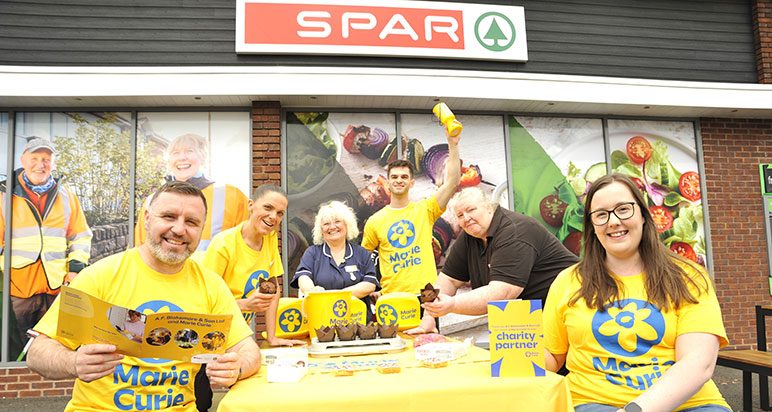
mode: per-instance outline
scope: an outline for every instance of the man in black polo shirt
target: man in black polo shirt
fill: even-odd
[[[494,300],[517,299],[545,299],[550,286],[559,272],[578,261],[577,257],[563,246],[558,240],[533,218],[503,208],[491,202],[489,197],[479,188],[466,188],[458,194],[453,205],[453,211],[463,232],[451,247],[435,286],[441,292],[435,302],[423,303],[425,314],[420,326],[407,333],[423,333],[436,331],[434,318],[450,313],[479,315],[487,313],[487,303]],[[473,290],[467,293],[456,295],[457,288],[470,283]]]

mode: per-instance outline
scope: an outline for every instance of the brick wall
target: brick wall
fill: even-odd
[[[753,4],[753,26],[754,36],[756,43],[756,52],[758,79],[758,83],[768,84],[772,84],[772,1],[756,0]]]
[[[758,168],[760,163],[772,162],[772,119],[700,119],[704,159],[716,289],[730,343],[736,349],[747,349],[755,346],[755,324],[754,305],[759,304],[772,304],[768,282],[769,268],[766,254],[767,246]]]
[[[40,376],[30,371],[27,367],[18,368],[0,369],[0,398],[33,397],[50,397],[71,396],[74,380],[56,381],[51,381],[45,380]]]
[[[281,135],[281,107],[279,102],[253,102],[252,111],[252,187],[255,188],[264,183],[281,184],[281,153],[280,149]]]
[[[265,183],[269,183],[281,186],[281,107],[279,102],[258,101],[253,103],[251,112],[252,116],[252,185],[253,189]],[[265,331],[265,315],[261,313],[255,316],[255,327],[258,341],[262,340],[261,332]],[[280,276],[278,284],[283,285],[283,280]],[[279,293],[283,290],[280,286]]]

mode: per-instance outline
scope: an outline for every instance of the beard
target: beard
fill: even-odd
[[[149,239],[146,242],[152,255],[161,262],[168,265],[176,265],[182,263],[192,255],[193,251],[186,249],[181,252],[174,252],[166,250],[162,248],[160,239]]]

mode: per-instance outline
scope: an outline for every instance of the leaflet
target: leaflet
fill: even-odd
[[[85,344],[104,343],[116,345],[118,352],[126,355],[144,358],[157,358],[204,363],[214,360],[220,354],[224,353],[232,316],[174,312],[146,314],[130,309],[108,303],[77,289],[63,286],[60,296],[60,301],[57,332],[58,336]]]
[[[495,377],[515,376],[528,377],[545,375],[545,366],[542,325],[542,300],[505,300],[488,302],[488,319],[490,335],[491,375]]]

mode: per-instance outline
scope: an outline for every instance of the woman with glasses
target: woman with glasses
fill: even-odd
[[[670,252],[659,240],[654,222],[641,193],[629,178],[620,174],[611,174],[597,180],[588,192],[584,214],[583,255],[579,263],[562,271],[551,286],[544,308],[544,335],[547,368],[555,371],[565,363],[576,412],[655,411],[681,411],[720,412],[731,411],[711,379],[715,365],[718,349],[728,344],[717,299],[710,279],[703,268]]]

